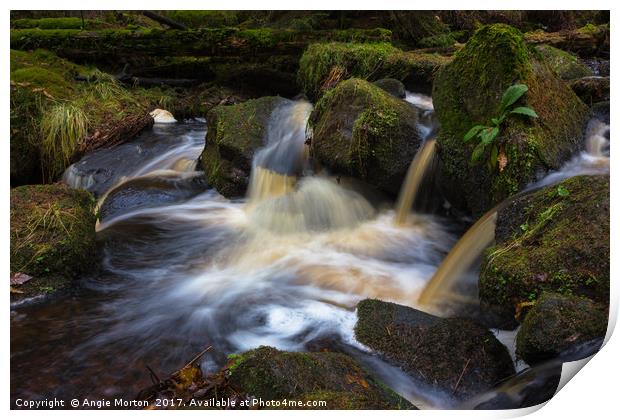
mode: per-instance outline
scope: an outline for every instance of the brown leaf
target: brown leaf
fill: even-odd
[[[356,383],[366,389],[370,388],[366,380],[362,378],[347,374],[345,377],[347,382],[350,384]]]
[[[11,293],[21,294],[25,293],[23,291],[15,289],[16,288],[11,287],[10,290]]]
[[[21,285],[31,280],[32,278],[33,277],[23,273],[17,272],[18,273],[13,273],[10,278],[10,284],[13,285]]]
[[[498,157],[497,156],[499,171],[501,172],[504,170],[508,162],[508,160],[503,147],[499,150]]]

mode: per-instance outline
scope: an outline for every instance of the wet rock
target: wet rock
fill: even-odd
[[[387,78],[385,79],[381,79],[374,82],[374,84],[392,95],[398,98],[404,99],[406,95],[405,88],[404,84],[400,81],[396,79]]]
[[[606,124],[610,124],[610,101],[604,101],[602,102],[598,102],[593,104],[591,108],[593,116]]]
[[[17,291],[10,294],[13,300],[44,294],[49,294],[61,289],[69,287],[76,278],[94,267],[96,259],[94,200],[90,193],[82,190],[75,190],[59,184],[51,185],[28,185],[12,189],[10,198],[11,248],[10,273],[23,273],[33,278],[21,285],[11,286]]]
[[[359,79],[350,79],[340,83],[336,88],[325,94],[317,104],[310,117],[309,123],[313,131],[312,146],[312,155],[314,159],[334,173],[355,177],[387,193],[397,195],[408,168],[421,142],[417,126],[417,113],[414,107],[366,81]]]
[[[233,388],[248,395],[265,400],[275,400],[292,399],[306,401],[326,400],[328,404],[327,409],[410,409],[415,407],[371,376],[350,357],[344,354],[328,352],[310,353],[286,352],[263,346],[234,357],[233,364],[229,364],[230,384]]]
[[[591,77],[585,77],[575,80],[570,83],[570,86],[577,95],[587,104],[592,104],[596,102],[609,101],[610,99],[610,77],[589,76]]]
[[[279,97],[262,97],[231,106],[218,106],[209,111],[207,115],[207,125],[209,129],[207,133],[205,147],[201,156],[201,164],[210,185],[216,188],[220,194],[229,197],[244,195],[248,185],[253,155],[256,150],[263,145],[269,119],[274,108],[287,100]]]
[[[585,64],[580,61],[578,57],[570,53],[548,45],[540,45],[535,48],[543,57],[546,62],[559,77],[564,80],[571,80],[594,75],[593,71]]]
[[[501,23],[480,28],[461,50],[457,52],[452,62],[439,69],[433,88],[433,103],[442,128],[437,139],[441,165],[441,183],[444,193],[453,206],[477,216],[521,189],[530,182],[542,171],[559,168],[581,145],[581,134],[588,115],[587,108],[574,93],[526,44],[521,33],[516,29]],[[498,165],[490,171],[485,163],[491,157],[489,147],[478,165],[471,165],[471,157],[476,141],[465,143],[463,137],[475,125],[488,124],[497,114],[503,92],[514,83],[524,83],[530,88],[518,104],[530,106],[538,113],[538,119],[516,116],[509,117],[502,125],[498,137],[494,140],[505,160],[501,172]]]
[[[102,223],[110,219],[136,210],[170,204],[188,199],[207,190],[207,183],[204,175],[192,173],[187,174],[179,173],[172,173],[167,176],[160,174],[154,177],[149,176],[132,179],[114,188],[108,193],[99,209],[99,218]]]
[[[608,320],[608,312],[605,305],[596,304],[590,299],[574,296],[564,296],[559,294],[543,293],[534,306],[527,314],[517,335],[516,350],[518,356],[531,365],[547,360],[559,357],[561,353],[577,345],[605,336]]]
[[[482,263],[479,282],[479,295],[484,309],[498,318],[498,325],[516,326],[515,316],[539,297],[544,291],[588,297],[607,306],[609,299],[610,264],[609,241],[609,176],[578,176],[521,197],[499,210],[496,228],[496,245],[486,250]]]
[[[452,394],[459,399],[466,399],[489,389],[497,382],[514,374],[514,366],[508,351],[495,337],[490,331],[470,320],[453,318],[444,319],[430,315],[412,308],[377,300],[367,299],[358,304],[358,321],[355,327],[355,332],[357,340],[377,351],[385,358],[402,367],[406,372],[419,379],[436,387],[441,391]]]

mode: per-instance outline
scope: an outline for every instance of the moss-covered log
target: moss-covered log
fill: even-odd
[[[303,50],[309,43],[323,41],[383,42],[391,40],[391,32],[384,29],[363,30],[359,29],[324,31],[302,31],[282,29],[257,29],[220,28],[180,31],[182,30],[142,30],[112,29],[96,31],[84,31],[75,29],[59,30],[23,29],[11,31],[11,49],[28,49],[43,48],[53,51],[60,56],[77,62],[116,63],[137,56],[241,56],[254,59],[276,55],[301,55]]]
[[[575,53],[582,57],[586,57],[609,56],[610,49],[610,32],[608,24],[602,25],[597,25],[589,24],[579,29],[556,32],[545,32],[541,30],[526,33],[525,38],[526,42],[533,45],[542,44],[547,44],[562,50]]]

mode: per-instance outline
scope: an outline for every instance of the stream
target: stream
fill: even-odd
[[[436,395],[397,368],[387,365],[354,339],[355,305],[367,296],[419,308],[418,297],[464,230],[462,223],[433,214],[411,213],[395,224],[396,211],[331,178],[309,171],[304,151],[305,125],[312,106],[305,101],[291,101],[273,113],[265,147],[256,153],[248,198],[228,200],[207,187],[203,174],[195,170],[208,128],[203,120],[154,126],[133,140],[111,149],[96,151],[70,167],[62,179],[71,186],[87,188],[99,197],[98,241],[101,245],[101,266],[97,274],[80,279],[80,289],[43,304],[13,306],[11,313],[11,396],[30,399],[53,398],[134,398],[138,391],[150,385],[149,368],[163,379],[209,345],[215,348],[201,359],[203,371],[214,372],[226,363],[226,356],[267,344],[283,350],[317,350],[330,346],[351,354],[387,384],[421,408],[446,408],[454,405],[449,397]],[[537,186],[581,173],[608,171],[609,127],[592,123],[587,137],[590,146],[559,171],[542,179]],[[420,132],[428,139],[434,132],[431,99],[408,92],[406,100],[421,111]],[[457,295],[454,302],[422,309],[440,315],[452,315],[459,306]],[[506,344],[513,347],[514,334],[509,333]]]

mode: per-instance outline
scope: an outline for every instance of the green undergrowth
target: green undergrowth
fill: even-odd
[[[28,179],[27,174],[20,174],[19,166],[36,154],[41,161],[43,180],[56,180],[71,162],[80,144],[86,140],[87,136],[95,131],[112,128],[129,116],[145,114],[153,108],[166,105],[174,99],[174,94],[159,88],[153,89],[127,88],[118,83],[115,78],[94,68],[80,66],[58,57],[49,51],[39,50],[28,52],[11,50],[11,150],[16,152],[11,157],[11,168],[12,182],[21,183],[19,178]],[[77,74],[90,78],[87,82],[74,81]]]
[[[402,81],[408,78],[415,78],[427,82],[432,80],[435,69],[449,61],[449,58],[438,55],[415,52],[405,52],[388,43],[344,43],[332,42],[311,44],[300,59],[298,77],[300,84],[307,95],[316,98],[324,91],[334,87],[340,80],[352,77],[360,78],[372,81],[384,78],[394,78]]]

